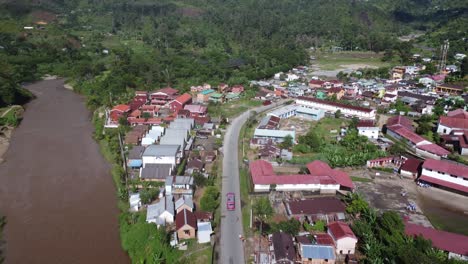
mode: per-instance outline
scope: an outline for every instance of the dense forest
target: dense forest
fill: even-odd
[[[465,52],[467,48],[468,5],[466,1],[412,0],[378,0],[374,1],[342,0],[178,0],[163,0],[159,1],[139,0],[130,1],[124,0],[7,0],[0,3],[0,41],[1,81],[0,106],[21,102],[25,99],[17,84],[34,80],[47,73],[69,77],[76,90],[87,95],[90,108],[109,104],[134,89],[153,89],[167,85],[171,85],[183,90],[194,84],[205,82],[215,84],[221,81],[232,83],[245,83],[249,80],[263,78],[306,62],[308,48],[326,49],[336,46],[349,50],[388,51],[399,47],[398,37],[416,31],[427,32],[417,41],[428,47],[439,47],[441,40],[450,39],[452,48],[450,52]],[[34,26],[29,31],[25,26]]]

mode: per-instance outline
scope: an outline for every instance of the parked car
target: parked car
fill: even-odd
[[[228,210],[231,211],[235,210],[235,194],[231,192],[229,193],[227,193],[227,203],[226,205]]]

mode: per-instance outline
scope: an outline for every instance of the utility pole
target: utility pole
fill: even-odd
[[[449,41],[447,40],[445,40],[443,45],[441,45],[441,50],[440,59],[438,67],[439,67],[439,72],[441,73],[445,70],[446,66],[447,59],[447,55],[449,47]]]

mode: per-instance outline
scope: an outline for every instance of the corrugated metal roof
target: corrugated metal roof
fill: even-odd
[[[319,259],[321,259],[326,260],[324,259],[334,260],[335,258],[333,247],[329,246],[317,245],[301,245],[302,253],[302,258]]]
[[[165,156],[175,156],[178,151],[179,151],[180,147],[179,145],[169,144],[166,144],[162,145],[151,145],[147,147],[143,154],[143,156],[154,156],[158,157]]]
[[[287,136],[287,135],[291,135],[294,141],[295,137],[295,131],[283,130],[278,130],[260,129],[256,129],[254,133],[254,137],[268,137],[283,138]]]

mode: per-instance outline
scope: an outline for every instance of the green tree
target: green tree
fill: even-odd
[[[220,195],[218,188],[215,186],[210,186],[206,187],[205,191],[200,201],[200,205],[202,210],[212,212],[219,206],[219,193]]]
[[[276,224],[277,223],[273,223],[272,226],[271,225],[273,231],[278,232],[280,231],[285,232],[294,236],[300,231],[301,223],[297,220],[293,218],[291,219],[286,221],[282,221]]]
[[[341,110],[337,110],[334,114],[335,118],[337,118],[337,119],[341,117],[342,115]]]
[[[140,192],[140,198],[143,204],[148,204],[152,202],[159,194],[159,190],[155,188],[143,188]]]
[[[351,214],[357,214],[365,212],[369,207],[368,203],[365,201],[361,194],[357,193],[351,193],[353,194],[348,194],[346,197],[347,204],[346,211]]]
[[[194,184],[198,187],[202,187],[206,185],[207,181],[207,179],[202,173],[198,172],[194,172],[192,175],[192,176],[194,180]]]
[[[285,136],[283,140],[284,141],[279,144],[279,145],[281,149],[289,149],[293,146],[294,142],[293,141],[293,137],[289,134]]]
[[[270,218],[273,215],[274,211],[268,198],[266,197],[262,197],[258,199],[254,203],[253,207],[253,211],[256,216],[263,222]]]

